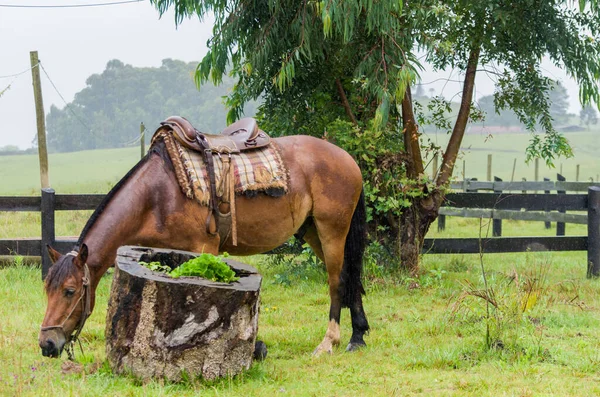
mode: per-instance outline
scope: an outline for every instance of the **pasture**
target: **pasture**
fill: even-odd
[[[69,153],[57,153],[49,155],[50,183],[57,193],[106,193],[140,158],[139,146],[120,149],[107,149]],[[506,181],[510,180],[514,159],[517,159],[515,181],[525,177],[529,181],[534,180],[534,165],[525,163],[525,149],[530,138],[530,134],[503,134],[490,136],[483,134],[465,134],[461,154],[453,176],[460,179],[462,171],[462,159],[466,161],[466,177],[484,180],[486,176],[487,154],[493,154],[493,174]],[[600,150],[600,129],[565,134],[573,149],[575,157],[570,159],[556,159],[554,169],[548,168],[540,162],[540,178],[549,176],[553,181],[562,164],[564,177],[569,181],[575,181],[576,164],[580,164],[580,181],[586,181],[590,178],[596,180],[600,170],[598,163],[598,154]],[[11,156],[0,156],[0,195],[39,195],[39,170],[37,155],[15,155]],[[437,145],[445,145],[449,135],[441,133],[423,135]],[[430,161],[429,172],[432,165]]]
[[[466,162],[466,178],[477,178],[481,181],[486,179],[488,153],[493,155],[492,168],[492,175],[500,177],[505,181],[511,181],[514,160],[516,159],[515,180],[520,182],[523,177],[530,181],[535,181],[534,163],[525,164],[525,151],[530,139],[530,134],[503,134],[491,135],[480,133],[472,134],[466,133],[461,146],[462,150],[453,175],[462,180],[462,159]],[[600,150],[600,130],[588,130],[590,131],[564,133],[573,150],[574,157],[568,159],[562,158],[553,160],[555,168],[548,168],[544,162],[540,160],[539,171],[540,181],[544,176],[556,181],[556,173],[561,171],[568,181],[575,181],[576,175],[576,166],[580,165],[579,181],[589,181],[591,177],[597,182],[600,172],[600,166],[598,162],[598,154]],[[439,132],[438,134],[424,134],[432,142],[443,147],[450,136]]]
[[[259,267],[264,277],[258,337],[267,343],[269,356],[239,377],[208,384],[193,380],[183,384],[141,383],[132,378],[113,376],[105,364],[104,341],[104,322],[111,275],[100,282],[97,306],[82,335],[85,354],[76,353],[84,368],[68,369],[64,359],[54,360],[43,358],[37,346],[37,334],[45,306],[39,269],[13,265],[0,270],[0,314],[4,320],[0,325],[0,394],[29,396],[80,395],[92,396],[109,395],[188,396],[195,395],[385,395],[528,396],[549,395],[560,396],[597,395],[600,391],[600,377],[597,371],[600,358],[598,334],[600,330],[598,281],[584,279],[584,254],[559,254],[527,253],[490,256],[484,259],[491,282],[498,286],[498,293],[511,295],[510,289],[504,292],[504,275],[518,275],[522,281],[542,266],[549,265],[548,279],[538,301],[521,320],[508,320],[501,346],[490,350],[485,347],[486,322],[484,301],[474,298],[464,301],[459,311],[452,313],[467,280],[482,288],[477,256],[424,256],[424,274],[414,279],[390,274],[368,278],[365,305],[372,328],[367,339],[368,347],[354,354],[346,354],[342,347],[330,356],[312,357],[310,353],[322,338],[328,300],[324,274],[318,267],[298,264],[291,268],[267,264],[264,257],[250,257],[250,262]],[[350,337],[349,314],[344,310],[342,317],[342,337],[345,342]]]
[[[254,396],[277,395],[323,396],[404,395],[445,396],[575,396],[600,394],[600,339],[600,281],[586,279],[586,253],[530,253],[478,255],[423,255],[422,272],[414,278],[370,261],[365,264],[366,287],[365,308],[371,327],[366,349],[350,354],[343,352],[351,330],[348,310],[342,312],[342,344],[331,356],[311,357],[311,352],[322,339],[329,304],[325,271],[308,255],[271,259],[264,255],[241,259],[257,267],[263,276],[259,336],[268,346],[268,358],[238,377],[209,383],[191,379],[181,384],[168,384],[158,381],[142,383],[133,378],[113,375],[105,362],[104,326],[111,272],[99,283],[96,307],[82,334],[84,354],[76,347],[76,356],[82,365],[67,365],[65,357],[56,361],[42,357],[36,338],[46,308],[39,268],[22,265],[23,258],[12,258],[10,264],[0,269],[0,391],[0,395],[35,396],[73,395],[78,396],[176,396],[209,395]],[[104,193],[137,161],[140,149],[134,148],[50,155],[50,180],[57,193]],[[0,157],[0,195],[37,194],[37,162],[34,156]],[[39,215],[31,213],[0,213],[0,238],[39,236]],[[428,236],[473,237],[480,235],[480,221],[448,217],[446,232],[439,233],[434,223]],[[82,211],[57,214],[57,236],[77,236],[90,214]],[[545,230],[542,223],[504,221],[503,235],[554,235],[555,229]],[[486,280],[498,309],[491,308],[481,296]],[[568,225],[567,235],[586,235],[586,225]],[[503,167],[512,170],[512,155]],[[491,348],[486,346],[486,335],[492,335]],[[586,164],[576,152],[577,163]],[[484,221],[482,235],[489,231]]]

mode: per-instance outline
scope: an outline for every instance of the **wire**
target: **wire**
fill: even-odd
[[[134,139],[127,142],[121,142],[121,145],[124,146],[131,146],[138,143],[139,142],[144,138],[145,138],[145,132],[147,131],[144,125],[144,131],[141,133],[136,137]]]
[[[0,97],[2,97],[9,90],[10,90],[15,81],[22,75],[39,66],[39,61],[38,64],[37,64],[30,68],[21,72],[11,75],[4,76],[0,76],[0,78],[8,78],[12,77],[12,79],[10,82],[4,89],[0,90]]]
[[[449,78],[437,78],[437,79],[427,82],[422,82],[418,84],[423,85],[427,85],[432,84],[439,81],[454,82],[459,83],[463,83],[463,81],[461,80],[453,80]]]
[[[72,108],[66,101],[52,80],[43,66],[40,61],[39,65],[46,76],[55,90],[63,101],[68,109],[69,109],[74,116],[92,135],[94,135],[91,128],[76,114]]]
[[[8,84],[9,85],[4,88],[5,89],[0,90],[0,98],[10,89],[14,81],[14,79],[12,82]]]
[[[73,8],[90,7],[107,6],[141,2],[143,0],[125,0],[123,1],[119,1],[103,3],[79,4],[54,5],[32,5],[10,4],[0,4],[0,7],[11,8]]]
[[[15,77],[15,78],[21,75],[30,71],[39,65],[39,63],[35,65],[34,66],[27,69],[18,73],[13,74],[9,75],[0,76],[0,79],[7,78]]]

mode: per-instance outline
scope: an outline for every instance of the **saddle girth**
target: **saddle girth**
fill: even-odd
[[[203,148],[204,160],[206,165],[210,183],[210,191],[209,212],[205,224],[206,231],[209,235],[216,236],[219,232],[219,227],[218,216],[219,214],[216,187],[216,181],[213,157],[213,153],[208,142],[203,134],[197,133],[195,138],[199,146]],[[211,233],[210,226],[210,222],[212,216],[215,220],[215,231]],[[233,244],[236,245],[237,241]]]

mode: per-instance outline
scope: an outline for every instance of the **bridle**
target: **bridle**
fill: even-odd
[[[87,319],[91,313],[91,295],[89,291],[90,281],[90,274],[88,265],[84,262],[84,275],[82,279],[82,292],[78,299],[72,307],[69,313],[63,322],[59,325],[54,325],[41,327],[41,331],[46,331],[56,329],[60,330],[66,337],[66,333],[64,329],[64,325],[69,319],[81,301],[82,304],[82,313],[75,330],[75,334],[70,336],[66,343],[64,348],[68,355],[69,360],[74,361],[73,343],[77,341]],[[78,256],[78,252],[72,251],[65,255],[76,257]],[[80,346],[81,349],[81,342],[79,342]]]

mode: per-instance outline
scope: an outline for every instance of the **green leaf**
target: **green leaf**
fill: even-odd
[[[330,37],[332,33],[332,26],[331,15],[326,11],[324,11],[323,16],[323,33],[325,37],[326,38]]]
[[[235,276],[235,272],[220,258],[210,254],[204,253],[182,264],[169,273],[174,278],[185,276],[192,277],[201,277],[213,281],[230,283],[239,279],[239,278]]]

